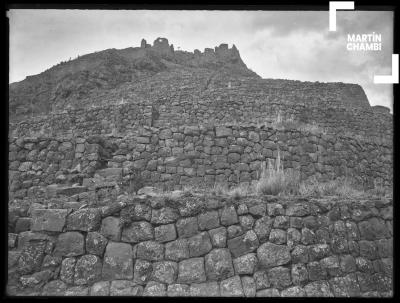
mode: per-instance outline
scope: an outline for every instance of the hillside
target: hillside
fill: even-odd
[[[174,50],[173,45],[169,45],[168,40],[163,38],[157,38],[152,47],[143,40],[141,47],[133,47],[119,50],[111,49],[82,56],[67,62],[62,62],[38,75],[30,76],[20,82],[10,84],[9,104],[11,121],[17,117],[23,118],[26,114],[33,115],[47,113],[53,110],[80,107],[87,107],[109,99],[109,95],[119,91],[129,91],[133,93],[150,82],[156,88],[159,75],[171,75],[178,80],[181,73],[199,74],[204,79],[204,83],[195,83],[200,86],[206,84],[209,76],[219,73],[256,78],[260,77],[247,68],[243,62],[238,51],[234,45],[230,50],[227,44],[222,44],[214,49],[206,48],[203,53],[197,50],[192,53]]]

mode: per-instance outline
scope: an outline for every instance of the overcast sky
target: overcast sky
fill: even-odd
[[[393,12],[341,11],[337,12],[337,32],[328,32],[329,19],[327,11],[164,11],[137,10],[133,11],[117,10],[12,10],[8,13],[10,24],[10,82],[21,81],[27,76],[37,74],[58,63],[80,55],[111,48],[123,48],[140,46],[142,37],[152,44],[157,37],[165,37],[178,49],[189,51],[217,46],[222,43],[235,44],[247,66],[264,78],[276,78],[309,81],[358,83],[364,88],[371,105],[383,105],[392,109],[393,96],[392,85],[373,83],[373,75],[391,75],[391,55],[393,51]],[[347,34],[367,34],[374,32],[382,35],[382,51],[352,52],[346,50]]]

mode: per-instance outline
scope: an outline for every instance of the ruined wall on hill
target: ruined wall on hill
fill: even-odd
[[[174,199],[136,197],[117,201],[106,206],[99,205],[96,199],[78,200],[71,195],[64,204],[62,197],[48,198],[26,207],[9,208],[15,223],[9,226],[8,243],[8,274],[7,293],[11,295],[56,296],[195,296],[287,297],[291,296],[324,297],[387,297],[393,295],[392,277],[393,273],[393,226],[392,201],[387,199],[360,201],[279,199],[268,197],[243,199],[234,201],[215,196],[196,196]]]
[[[36,186],[43,186],[59,182],[82,183],[83,178],[93,175],[99,168],[119,168],[122,175],[127,175],[132,170],[139,170],[145,184],[169,189],[191,184],[212,186],[216,183],[235,184],[252,182],[259,179],[261,163],[275,158],[279,149],[284,168],[292,168],[300,172],[302,180],[313,175],[322,180],[331,180],[340,176],[354,177],[361,184],[371,188],[376,183],[386,186],[392,186],[392,148],[391,141],[373,142],[345,136],[317,134],[295,130],[285,130],[279,131],[271,128],[251,126],[230,126],[210,127],[187,126],[172,128],[139,128],[133,135],[124,137],[38,138],[16,138],[10,140],[9,169],[10,192],[18,197],[33,195]],[[79,163],[79,169],[73,172]]]

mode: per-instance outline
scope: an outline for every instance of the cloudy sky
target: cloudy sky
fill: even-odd
[[[373,75],[391,75],[391,55],[393,51],[393,12],[351,11],[338,11],[337,16],[337,32],[328,32],[329,19],[327,11],[161,11],[139,10],[133,11],[117,10],[12,10],[8,12],[10,27],[10,82],[22,81],[26,76],[37,74],[62,61],[81,55],[110,48],[116,49],[139,46],[143,37],[151,44],[157,37],[165,37],[178,49],[190,51],[216,46],[222,43],[235,44],[248,67],[264,78],[276,78],[309,81],[358,83],[364,88],[371,105],[383,105],[392,109],[393,96],[392,85],[373,83]],[[382,35],[382,51],[351,52],[346,49],[347,34],[368,34],[374,32]]]

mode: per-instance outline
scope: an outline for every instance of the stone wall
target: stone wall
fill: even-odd
[[[351,84],[335,83],[318,83],[282,80],[243,78],[231,78],[224,74],[219,74],[184,72],[171,72],[152,77],[148,84],[145,79],[139,83],[131,84],[135,87],[133,96],[120,97],[120,89],[114,100],[107,100],[108,104],[92,108],[72,109],[56,114],[30,119],[11,125],[10,129],[14,136],[25,136],[41,130],[45,132],[66,133],[73,131],[83,134],[110,133],[113,128],[126,135],[139,126],[176,127],[184,125],[202,125],[207,124],[220,125],[232,123],[257,123],[264,124],[277,118],[278,114],[285,120],[292,119],[299,123],[314,124],[330,133],[337,134],[346,132],[370,138],[384,138],[392,141],[393,131],[392,115],[388,112],[370,107],[361,86]],[[120,100],[125,100],[126,104],[119,104]]]
[[[139,196],[115,200],[104,207],[96,198],[84,199],[82,194],[50,197],[34,203],[10,208],[8,243],[8,282],[7,291],[9,295],[54,296],[74,295],[85,296],[217,296],[268,297],[272,296],[377,297],[392,296],[393,246],[392,201],[387,199],[360,201],[288,199],[267,197],[231,200],[216,196],[188,196],[175,199]]]
[[[392,142],[383,140],[378,142],[358,139],[342,135],[326,135],[294,130],[278,130],[266,127],[248,126],[229,126],[211,127],[186,126],[173,128],[139,128],[129,136],[121,137],[101,137],[73,138],[69,137],[45,138],[15,138],[10,140],[9,167],[9,184],[10,194],[17,197],[32,196],[36,187],[65,182],[82,184],[82,180],[95,174],[97,170],[107,168],[119,168],[122,176],[129,175],[132,170],[140,171],[144,184],[169,189],[191,184],[212,186],[216,183],[235,184],[252,182],[259,179],[262,162],[275,159],[279,150],[284,168],[292,168],[300,172],[302,180],[314,175],[320,180],[331,180],[340,176],[352,177],[366,187],[373,187],[375,182],[388,187],[392,186]]]

